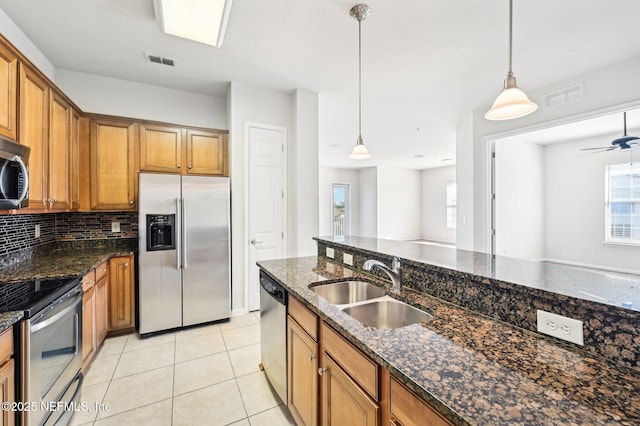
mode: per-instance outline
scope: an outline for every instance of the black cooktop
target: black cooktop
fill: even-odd
[[[24,311],[24,316],[27,318],[31,317],[63,295],[72,289],[80,285],[81,277],[67,277],[63,278],[50,280],[33,280],[14,283],[0,283],[0,312],[15,311]]]

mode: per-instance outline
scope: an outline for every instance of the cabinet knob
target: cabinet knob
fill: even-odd
[[[192,169],[192,165],[188,165],[188,169]]]
[[[127,263],[124,264],[124,267],[128,267],[129,265],[128,261]]]
[[[325,373],[327,369],[325,368],[318,368],[318,373],[321,377],[324,373],[324,371]]]
[[[133,206],[134,205],[134,201],[132,200],[130,200],[129,203],[130,206]]]
[[[308,360],[311,361],[313,361],[314,357],[315,358],[317,357],[313,354],[309,354],[308,356]]]
[[[178,163],[177,168],[180,169],[181,167],[180,163],[179,165]]]

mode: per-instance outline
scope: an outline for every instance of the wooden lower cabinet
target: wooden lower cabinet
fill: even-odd
[[[453,424],[443,417],[419,397],[412,392],[394,378],[392,377],[390,381],[390,416],[391,414],[390,424],[396,426],[449,426]]]
[[[321,401],[322,409],[322,424],[327,426],[331,425],[336,426],[342,425],[359,426],[375,426],[379,424],[380,412],[379,405],[365,392],[358,385],[328,354],[322,353],[322,397]]]
[[[105,276],[95,284],[95,334],[96,346],[99,347],[107,336],[108,328],[108,278]]]
[[[109,260],[109,283],[108,287],[109,321],[109,331],[116,334],[133,331],[135,326],[135,304],[134,281],[134,259],[133,255],[113,257]]]
[[[92,284],[89,288],[84,291],[83,299],[82,318],[82,354],[83,366],[87,364],[89,360],[93,357],[96,348],[94,327],[95,286]]]
[[[313,426],[317,425],[318,417],[318,343],[306,333],[293,317],[289,316],[287,325],[288,365],[288,406],[291,413],[298,425]]]
[[[0,334],[0,395],[2,402],[15,402],[15,363],[13,359],[13,332],[11,327]],[[13,426],[15,423],[15,411],[3,410],[0,413],[0,426]]]

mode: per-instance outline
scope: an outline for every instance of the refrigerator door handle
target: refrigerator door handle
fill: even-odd
[[[186,270],[188,265],[187,262],[187,224],[186,226],[187,221],[186,210],[187,212],[186,198],[182,198],[182,217],[181,215],[182,224],[182,268]]]
[[[176,245],[176,269],[181,269],[181,263],[181,261],[180,263],[182,251],[181,242],[180,240]],[[176,215],[178,216],[179,224],[182,224],[181,207],[181,205],[180,198],[176,198]],[[179,234],[174,227],[174,238],[179,235]]]

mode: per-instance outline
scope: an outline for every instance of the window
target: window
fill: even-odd
[[[605,222],[606,230],[605,241],[611,243],[618,243],[636,245],[640,245],[640,165],[628,164],[606,165],[606,185]]]
[[[332,234],[334,237],[338,236],[339,237],[349,235],[350,228],[349,213],[349,184],[332,184]]]
[[[457,206],[456,183],[452,182],[446,184],[446,213],[447,229],[456,229],[456,218]]]

